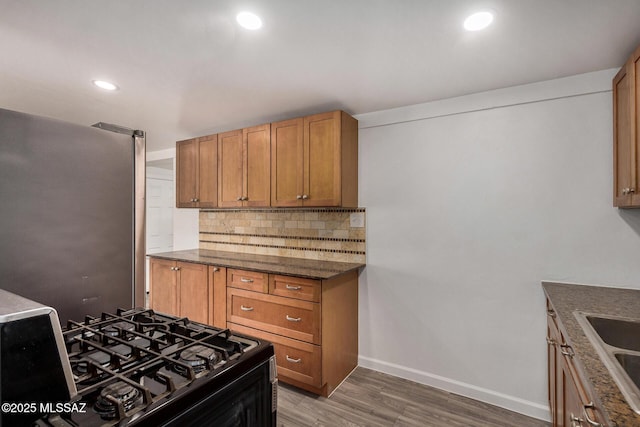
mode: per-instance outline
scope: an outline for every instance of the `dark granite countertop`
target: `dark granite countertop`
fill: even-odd
[[[574,311],[579,311],[603,315],[636,318],[640,318],[640,290],[544,282],[542,286],[557,314],[557,319],[564,328],[568,335],[566,339],[573,349],[576,355],[574,359],[584,378],[590,380],[590,385],[602,405],[611,426],[621,427],[640,426],[640,416],[634,412],[624,398],[609,372],[588,339],[574,315]]]
[[[150,257],[205,264],[233,268],[316,279],[327,280],[348,272],[362,268],[366,264],[313,260],[285,257],[249,254],[201,249],[193,249],[161,253],[147,254]]]

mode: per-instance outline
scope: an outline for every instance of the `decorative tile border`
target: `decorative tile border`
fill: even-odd
[[[324,237],[316,237],[294,236],[286,236],[286,239],[310,240],[317,241],[335,241],[344,242],[365,243],[365,239],[347,239]],[[200,234],[211,235],[232,235],[237,236],[252,237],[271,238],[277,236],[270,235],[248,234],[233,233],[215,232],[200,231]]]
[[[366,214],[365,208],[293,208],[281,209],[267,208],[265,209],[208,209],[200,211],[200,231],[199,244],[200,248],[245,253],[282,256],[309,259],[364,263],[366,258],[366,235],[365,228],[350,228],[350,216],[353,212]]]

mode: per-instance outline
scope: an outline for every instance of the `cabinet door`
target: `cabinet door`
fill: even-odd
[[[158,312],[179,316],[178,303],[177,276],[176,267],[176,262],[162,259],[150,258],[150,292],[151,296],[150,305],[152,309]]]
[[[632,134],[633,136],[631,150],[632,165],[631,174],[631,187],[633,191],[631,193],[631,205],[635,207],[640,207],[640,129],[638,129],[640,122],[640,47],[635,52],[632,58],[633,77],[632,96],[633,100],[632,109]]]
[[[569,369],[565,366],[562,370],[563,398],[563,408],[564,406],[563,422],[562,426],[582,426],[584,420],[581,416],[582,408],[580,396],[576,385],[571,376]]]
[[[179,315],[182,317],[187,317],[191,320],[203,323],[208,323],[209,307],[209,294],[207,266],[202,264],[178,262],[177,265],[179,276],[179,282],[178,286],[179,292],[179,304],[180,308]]]
[[[243,191],[243,137],[242,130],[238,130],[229,132],[218,134],[218,207],[242,207]]]
[[[293,207],[302,205],[303,183],[303,130],[304,122],[301,118],[271,124],[271,205],[279,207]]]
[[[243,175],[244,177],[243,190],[244,201],[243,206],[252,207],[268,207],[270,204],[270,170],[271,166],[270,159],[270,124],[266,124],[249,128],[243,130],[243,140],[244,156]]]
[[[623,207],[640,207],[640,134],[638,127],[640,120],[640,48],[638,48],[629,60],[613,79],[614,143],[613,164],[614,170],[614,206]]]
[[[558,386],[557,381],[557,362],[559,353],[557,350],[557,332],[552,318],[548,316],[547,323],[547,351],[548,373],[548,397],[552,423],[552,427],[556,427],[559,425],[557,415],[558,404],[557,399],[558,394],[557,393]]]
[[[304,169],[303,174],[304,179],[303,206],[341,206],[341,163],[340,150],[341,118],[340,111],[309,116],[304,118]]]
[[[218,181],[217,168],[217,156],[218,152],[217,141],[217,134],[198,138],[198,170],[199,174],[198,185],[198,207],[205,208],[217,207],[217,185]]]
[[[183,141],[176,142],[176,207],[196,207],[194,200],[197,198],[198,172],[197,139],[191,139]]]
[[[208,270],[209,272],[209,323],[215,327],[223,329],[227,328],[226,323],[226,274],[227,276],[226,268],[220,267],[209,266]]]
[[[632,162],[631,151],[633,132],[632,133],[631,111],[632,107],[631,96],[631,83],[632,78],[629,65],[627,65],[620,70],[613,81],[614,133],[614,206],[622,207],[629,206],[631,201],[626,189],[631,188],[631,176]]]

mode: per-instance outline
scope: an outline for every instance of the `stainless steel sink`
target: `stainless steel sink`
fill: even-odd
[[[587,337],[593,345],[600,358],[609,371],[626,400],[635,412],[640,414],[640,319],[623,318],[575,311],[574,315],[583,329]]]
[[[587,319],[595,331],[604,342],[608,345],[624,349],[640,352],[640,321],[628,319],[603,317],[592,315],[586,315]]]
[[[620,353],[615,353],[615,356],[618,362],[629,376],[636,386],[640,388],[640,355]]]

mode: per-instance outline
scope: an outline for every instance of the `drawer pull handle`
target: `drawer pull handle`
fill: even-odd
[[[561,354],[570,358],[573,358],[575,354],[573,349],[570,345],[566,344],[562,344],[564,345],[560,345],[561,349]]]
[[[298,318],[291,317],[288,315],[286,315],[286,320],[293,322],[299,322],[302,320],[299,316]]]
[[[287,355],[285,356],[287,361],[293,363],[301,363],[301,358],[297,358],[297,359],[292,358]]]
[[[240,281],[244,283],[253,283],[253,279],[241,278]]]
[[[243,305],[240,306],[240,307],[242,311],[252,311],[255,309],[252,307],[247,307]]]
[[[585,419],[585,420],[590,426],[597,427],[604,427],[601,423],[591,420],[587,412],[587,409],[591,409],[595,410],[595,406],[592,402],[587,403],[589,404],[583,405],[583,412]]]
[[[570,419],[571,423],[570,426],[573,427],[580,427],[582,424],[582,419],[576,416],[572,413],[570,413]]]
[[[300,286],[296,286],[288,285],[287,283],[286,288],[288,290],[293,290],[295,291],[300,290],[303,288]]]

